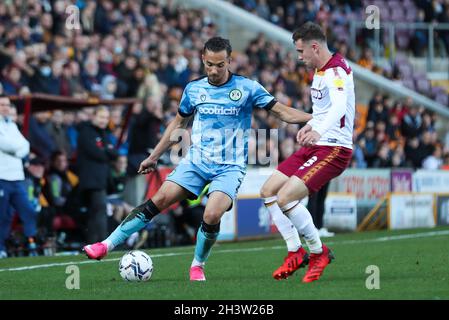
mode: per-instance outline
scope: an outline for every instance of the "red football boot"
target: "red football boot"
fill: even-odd
[[[335,258],[333,254],[328,247],[323,244],[322,247],[322,253],[318,254],[311,253],[310,256],[308,269],[302,281],[302,282],[307,283],[312,282],[318,280],[323,273],[327,265],[331,263],[331,261]]]
[[[301,247],[295,252],[288,252],[288,256],[284,258],[284,262],[277,270],[273,272],[273,278],[277,280],[286,279],[291,275],[298,269],[307,265],[309,260],[309,256],[307,252]]]

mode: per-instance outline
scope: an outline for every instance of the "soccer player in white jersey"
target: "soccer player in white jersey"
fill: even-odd
[[[297,139],[302,147],[279,165],[261,189],[261,195],[278,229],[287,243],[288,254],[283,263],[273,274],[274,279],[285,279],[298,269],[308,264],[308,268],[302,282],[311,282],[319,279],[325,268],[334,257],[328,247],[322,243],[309,211],[300,201],[310,194],[316,192],[329,181],[342,173],[349,164],[352,156],[352,138],[355,108],[355,98],[353,76],[351,69],[339,53],[332,54],[328,49],[325,35],[320,26],[311,22],[307,22],[294,32],[292,37],[300,60],[308,67],[315,69],[315,73],[311,87],[311,96],[313,104],[313,118],[297,133]],[[310,251],[310,255],[302,248],[299,235],[303,236]]]
[[[192,142],[187,155],[167,178],[156,194],[149,200],[134,209],[109,237],[102,242],[85,246],[84,251],[90,259],[101,259],[116,246],[124,242],[131,234],[142,229],[153,217],[174,203],[187,198],[196,198],[209,182],[208,199],[201,225],[198,231],[194,256],[190,271],[190,281],[205,281],[204,265],[218,236],[221,216],[231,207],[246,172],[246,166],[248,155],[248,141],[251,125],[251,112],[254,107],[266,109],[284,121],[291,123],[307,122],[311,119],[311,115],[281,104],[257,82],[230,72],[229,68],[232,48],[228,40],[218,37],[214,37],[205,43],[202,58],[207,76],[190,82],[184,90],[176,118],[170,123],[151,155],[140,164],[139,173],[144,174],[154,170],[161,155],[179,140],[171,138],[175,130],[185,128],[193,115]]]

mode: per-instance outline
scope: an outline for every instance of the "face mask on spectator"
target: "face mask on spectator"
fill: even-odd
[[[48,66],[44,66],[40,68],[40,71],[43,76],[48,77],[51,73],[51,68]]]
[[[106,64],[107,63],[112,63],[113,61],[112,55],[109,54],[107,55],[103,58],[103,60]]]
[[[114,53],[117,54],[121,54],[123,50],[124,49],[120,46],[116,46],[114,49]]]

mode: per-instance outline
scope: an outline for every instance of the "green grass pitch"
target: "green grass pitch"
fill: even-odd
[[[17,299],[95,299],[196,300],[230,300],[248,299],[281,300],[366,299],[449,299],[449,227],[433,229],[424,229],[393,231],[382,231],[342,234],[324,240],[333,251],[337,258],[328,267],[320,280],[309,284],[300,282],[305,271],[301,269],[287,280],[277,281],[271,277],[272,271],[279,266],[286,252],[285,244],[280,238],[236,243],[219,243],[214,247],[206,268],[207,282],[191,283],[188,279],[188,272],[193,253],[193,246],[145,250],[153,258],[154,270],[151,281],[139,283],[124,282],[118,272],[118,261],[124,252],[112,252],[105,261],[90,261],[83,255],[0,259],[0,300]],[[70,290],[66,288],[67,267],[72,264],[78,266],[80,274],[80,289]],[[366,281],[373,274],[365,272],[371,264],[379,268],[379,289],[367,289]]]

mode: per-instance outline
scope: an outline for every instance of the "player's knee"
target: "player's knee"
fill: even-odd
[[[161,211],[165,209],[170,205],[169,200],[169,199],[166,194],[159,192],[158,192],[151,199],[155,206]]]
[[[281,190],[281,191],[278,192],[277,197],[277,201],[278,205],[281,209],[285,207],[291,200],[286,193]]]
[[[222,215],[222,213],[218,211],[220,210],[212,210],[208,209],[210,210],[205,210],[204,214],[203,219],[207,224],[213,224],[211,225],[217,224],[219,223]]]
[[[264,184],[260,190],[260,194],[262,198],[267,198],[272,197],[276,195],[276,191],[273,188],[266,184]]]
[[[278,192],[277,197],[277,201],[278,205],[281,209],[281,210],[285,211],[286,208],[290,208],[291,204],[302,200],[302,197],[297,198],[297,195],[294,195],[290,193],[286,189],[282,189]]]

